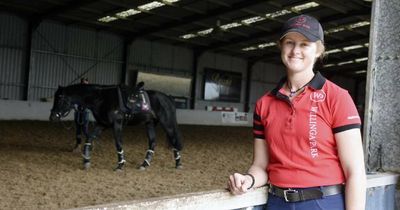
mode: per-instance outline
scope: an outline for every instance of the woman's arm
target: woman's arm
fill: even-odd
[[[366,176],[364,162],[364,157],[361,136],[359,129],[352,129],[337,133],[335,135],[339,156],[344,174],[346,178],[346,187],[345,196],[346,210],[365,210],[366,194]]]
[[[254,178],[255,183],[254,183],[253,187],[259,187],[264,185],[267,183],[268,179],[266,171],[266,168],[268,164],[268,149],[266,144],[266,140],[260,139],[254,139],[254,145],[253,162],[247,173],[251,174]],[[241,194],[247,192],[248,188],[252,185],[253,180],[251,176],[239,173],[235,173],[229,177],[228,186],[229,190],[234,194]]]

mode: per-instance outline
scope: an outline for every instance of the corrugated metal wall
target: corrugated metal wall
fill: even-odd
[[[31,66],[30,75],[28,100],[38,100],[41,98],[51,97],[54,93],[58,85],[67,85],[79,82],[80,77],[88,77],[91,83],[106,84],[119,84],[122,70],[123,41],[120,37],[102,32],[98,32],[94,30],[84,29],[71,26],[67,26],[52,22],[43,22],[33,34],[32,45]]]
[[[0,13],[0,82],[0,99],[21,99],[23,96],[24,82],[23,84],[24,72],[24,56],[26,44],[27,24],[23,19],[13,16],[6,14]]]
[[[131,44],[128,60],[128,71],[133,70],[138,70],[146,72],[191,77],[192,73],[192,65],[193,59],[192,50],[186,48],[169,45],[161,43],[152,42],[145,40],[138,40]]]
[[[28,100],[35,101],[52,96],[59,85],[67,85],[78,82],[81,76],[88,77],[91,83],[106,84],[117,84],[121,81],[123,69],[124,42],[122,38],[116,35],[91,29],[65,25],[57,22],[44,21],[34,31],[32,35],[32,49],[30,54],[28,90]],[[195,109],[202,109],[207,105],[234,106],[243,111],[247,62],[240,58],[212,53],[204,53],[198,60],[198,72],[196,84]],[[28,21],[10,14],[0,13],[1,28],[0,33],[0,98],[6,98],[19,100],[23,99],[25,87],[24,81],[26,68],[25,63],[26,44],[28,33]],[[193,53],[191,49],[139,39],[133,42],[129,47],[127,61],[127,71],[139,71],[158,74],[182,77],[191,79],[193,71]],[[202,100],[202,91],[203,71],[205,67],[243,73],[241,103],[212,102]],[[260,80],[261,84],[251,87],[250,105],[259,97],[260,88],[265,89],[264,80]],[[258,75],[251,78],[269,78],[269,75]],[[254,67],[263,71],[268,71],[266,65],[259,67]],[[267,83],[274,80],[265,79]],[[254,97],[252,92],[257,93]]]

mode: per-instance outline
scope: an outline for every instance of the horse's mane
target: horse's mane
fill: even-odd
[[[70,85],[66,87],[75,88],[79,88],[86,87],[100,89],[106,89],[115,88],[121,85],[108,85],[92,84],[72,84],[74,85]]]

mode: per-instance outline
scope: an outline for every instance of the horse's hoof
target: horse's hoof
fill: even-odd
[[[123,172],[123,168],[120,168],[118,167],[113,170],[118,173],[120,172]]]
[[[183,169],[183,166],[182,165],[178,165],[177,164],[176,169]]]
[[[146,167],[142,165],[138,167],[138,170],[142,171],[146,170]]]
[[[116,168],[115,167],[114,171],[123,171],[124,165],[124,163],[120,164],[118,164]]]

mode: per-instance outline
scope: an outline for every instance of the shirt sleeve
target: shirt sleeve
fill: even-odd
[[[343,90],[342,89],[335,97],[335,102],[333,105],[333,111],[332,115],[333,119],[332,127],[333,133],[337,133],[351,129],[356,128],[360,128],[361,126],[361,120],[355,105],[350,95],[347,91]]]
[[[259,100],[256,105],[255,110],[253,116],[253,134],[254,138],[263,139],[265,139],[264,128],[261,118],[261,104]]]

